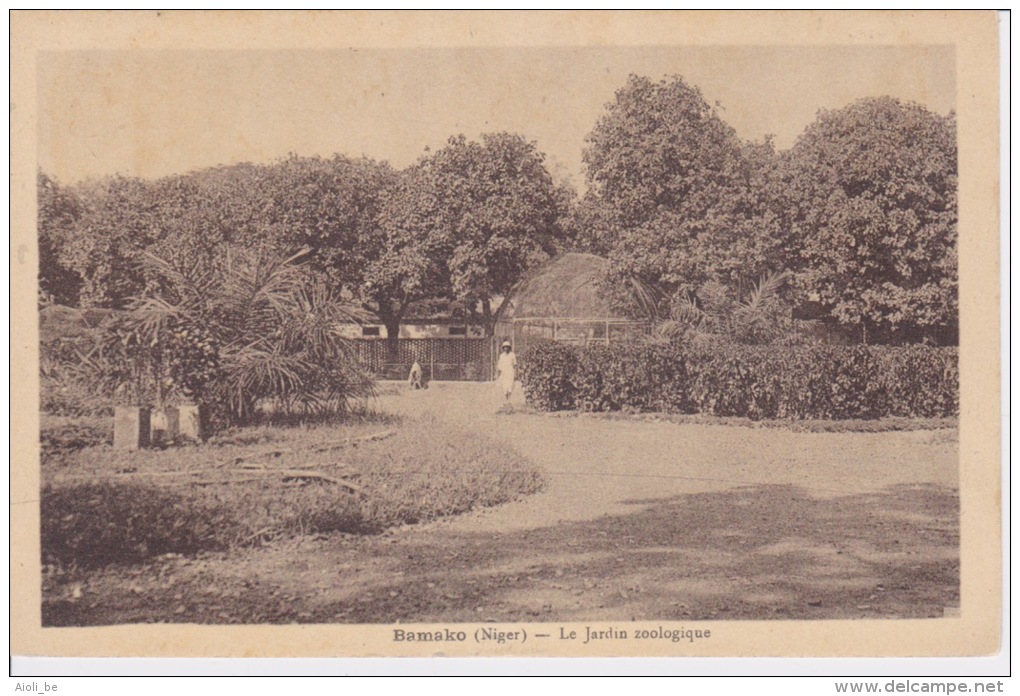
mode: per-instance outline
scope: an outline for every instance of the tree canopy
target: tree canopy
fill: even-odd
[[[78,305],[81,277],[61,260],[61,253],[75,234],[76,225],[81,213],[81,203],[77,196],[40,171],[37,178],[39,269],[39,300],[67,305]]]
[[[632,75],[588,136],[584,159],[589,190],[575,214],[575,228],[590,227],[582,236],[592,251],[610,254],[615,272],[662,285],[668,293],[689,293],[710,279],[727,281],[782,269],[780,254],[783,236],[770,219],[767,204],[774,154],[771,144],[744,144],[697,89],[678,76],[657,82]]]
[[[720,282],[735,290],[763,275],[792,270],[787,296],[817,302],[834,321],[858,331],[862,340],[883,342],[952,341],[958,312],[956,254],[957,215],[956,117],[936,115],[919,105],[904,103],[890,97],[862,99],[840,110],[821,112],[789,151],[777,153],[769,142],[742,142],[697,89],[678,77],[656,82],[632,75],[590,134],[584,156],[589,190],[573,211],[570,225],[580,248],[610,256],[615,274],[654,283],[680,304],[689,301],[706,282]]]
[[[918,105],[884,97],[860,100],[840,110],[821,112],[784,158],[782,184],[790,192],[792,232],[799,246],[799,258],[791,261],[797,271],[797,283],[803,296],[817,300],[838,322],[859,327],[866,341],[909,342],[944,339],[944,332],[954,329],[958,312],[957,285],[957,171],[955,115],[939,116]]]
[[[93,306],[121,307],[145,288],[148,280],[141,253],[148,251],[182,267],[196,263],[217,263],[221,246],[235,244],[268,253],[288,254],[305,247],[311,251],[309,264],[331,277],[339,285],[360,274],[370,259],[379,204],[397,176],[387,164],[338,156],[329,159],[292,157],[270,165],[242,164],[216,168],[150,181],[119,176],[75,188],[79,204],[72,234],[65,234],[59,257],[63,266],[79,275],[83,282],[81,302]]]
[[[304,249],[301,262],[349,300],[375,312],[394,338],[411,303],[439,299],[475,311],[491,329],[493,299],[506,294],[528,268],[569,247],[609,257],[612,276],[652,288],[675,308],[698,301],[706,284],[720,284],[738,298],[757,279],[790,272],[775,294],[778,302],[813,301],[829,317],[870,342],[952,342],[958,316],[956,119],[889,97],[862,99],[842,109],[821,112],[789,151],[777,152],[770,141],[744,142],[696,87],[677,76],[657,81],[632,75],[608,105],[585,141],[586,192],[579,200],[569,186],[554,182],[535,143],[511,133],[486,134],[476,142],[458,135],[402,172],[368,158],[292,156],[271,164],[237,164],[151,180],[119,176],[63,187],[40,171],[38,181],[41,300],[119,309],[163,281],[141,261],[147,252],[184,271],[196,264],[223,264],[226,246],[285,257]]]
[[[369,268],[369,281],[387,321],[395,325],[411,301],[441,294],[473,306],[480,303],[486,324],[491,320],[491,299],[507,292],[529,266],[555,252],[564,238],[559,219],[565,214],[567,194],[555,185],[535,144],[514,133],[485,134],[478,143],[461,136],[451,138],[443,149],[424,156],[404,174],[383,210],[380,218],[387,249]]]

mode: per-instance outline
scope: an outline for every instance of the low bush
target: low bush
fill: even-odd
[[[759,419],[870,419],[886,417],[937,418],[957,415],[959,410],[957,352],[955,348],[822,345],[783,347],[729,345],[702,347],[679,343],[580,347],[546,342],[529,347],[521,356],[521,377],[529,404],[541,410],[665,412]]]
[[[225,549],[278,536],[339,532],[358,534],[375,533],[397,525],[424,522],[478,508],[501,504],[538,491],[543,484],[539,472],[516,451],[469,432],[452,429],[432,421],[407,421],[390,437],[333,451],[315,451],[315,445],[379,431],[378,423],[340,430],[335,427],[278,429],[267,440],[268,427],[259,427],[253,439],[236,430],[233,444],[225,442],[163,451],[118,451],[103,447],[88,448],[43,458],[42,523],[43,562],[51,565],[87,567],[136,562],[153,555]],[[325,479],[287,480],[271,471],[236,470],[228,463],[241,458],[281,469],[305,469],[354,483],[356,492]],[[258,458],[269,443],[283,454],[271,459]]]

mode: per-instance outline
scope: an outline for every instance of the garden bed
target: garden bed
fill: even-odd
[[[118,451],[104,444],[77,449],[44,450],[42,473],[42,549],[44,562],[54,567],[95,567],[118,563],[134,563],[156,555],[228,549],[286,536],[337,532],[372,534],[397,525],[417,523],[511,501],[541,489],[541,475],[520,454],[474,435],[424,419],[397,425],[368,422],[344,426],[242,428],[203,445],[162,450]]]

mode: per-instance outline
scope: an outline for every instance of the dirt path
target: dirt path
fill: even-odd
[[[94,577],[95,592],[115,608],[116,622],[158,620],[208,622],[429,622],[452,621],[823,618],[940,616],[959,601],[957,443],[948,432],[824,433],[517,414],[497,415],[498,399],[488,385],[443,383],[423,392],[390,394],[379,399],[383,408],[407,415],[439,418],[508,442],[534,461],[546,473],[547,489],[525,500],[375,537],[322,537],[275,543],[263,549],[194,559],[167,559],[145,568],[129,593],[116,575]],[[115,619],[94,607],[85,616],[51,615],[51,623],[105,623]]]
[[[955,443],[927,431],[880,433],[796,433],[779,429],[709,426],[602,419],[594,416],[498,415],[499,399],[488,384],[438,383],[429,391],[382,396],[382,408],[408,416],[430,415],[502,440],[540,465],[549,482],[545,491],[524,501],[452,520],[446,523],[462,529],[503,530],[537,528],[564,521],[591,520],[603,515],[633,512],[652,501],[696,493],[729,491],[737,487],[771,485],[794,486],[816,497],[878,492],[892,486],[926,484],[947,488],[957,487],[957,453]],[[523,394],[517,389],[514,404],[523,405]]]

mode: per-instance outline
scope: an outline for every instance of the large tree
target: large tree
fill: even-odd
[[[328,159],[293,157],[267,165],[240,164],[151,180],[117,177],[79,187],[82,210],[75,223],[75,234],[64,253],[65,261],[85,279],[82,297],[85,304],[119,307],[159,278],[147,277],[146,266],[139,261],[146,250],[183,269],[196,264],[223,264],[223,245],[239,245],[261,253],[285,255],[307,248],[306,263],[330,277],[332,284],[355,291],[363,281],[365,267],[380,254],[375,226],[380,204],[396,176],[389,165],[337,156]]]
[[[76,195],[40,171],[37,177],[37,199],[38,203],[37,234],[39,253],[39,295],[41,301],[77,306],[81,282],[79,274],[69,267],[62,258],[63,251],[74,237],[76,224],[81,213],[81,204]]]
[[[334,284],[354,290],[363,284],[365,268],[383,253],[378,218],[384,203],[397,181],[397,173],[386,163],[363,158],[356,159],[336,155],[330,158],[292,156],[272,166],[266,173],[260,185],[259,203],[262,217],[259,237],[271,240],[279,252],[292,252],[299,247],[311,250],[310,264],[328,275]]]
[[[782,269],[784,237],[769,210],[768,190],[775,157],[771,144],[744,144],[697,89],[678,76],[658,82],[632,75],[588,136],[584,159],[589,190],[573,217],[582,245],[610,256],[614,272],[659,284],[668,292],[681,295],[692,292],[707,280],[735,281]]]
[[[131,298],[142,293],[146,285],[145,274],[140,263],[142,252],[166,237],[171,229],[190,217],[194,210],[191,193],[194,188],[180,177],[171,177],[157,181],[118,176],[97,182],[90,182],[76,188],[81,205],[73,236],[61,252],[61,261],[79,274],[83,282],[80,299],[82,305],[122,308],[128,304]]]
[[[375,294],[378,310],[392,337],[404,313],[411,301],[441,294],[480,308],[489,332],[492,328],[493,298],[506,293],[528,266],[558,250],[563,234],[559,221],[566,211],[568,193],[553,182],[535,145],[518,135],[500,133],[483,135],[480,143],[461,136],[451,138],[442,150],[423,156],[418,163],[405,172],[401,182],[387,202],[380,219],[386,239],[386,252],[370,267],[369,291]]]
[[[793,233],[801,250],[796,283],[804,297],[816,300],[840,323],[857,328],[863,340],[894,343],[951,340],[958,316],[957,279],[957,168],[955,115],[941,116],[918,105],[885,97],[860,100],[840,110],[820,112],[815,122],[808,127],[785,158],[783,184],[790,197]]]

